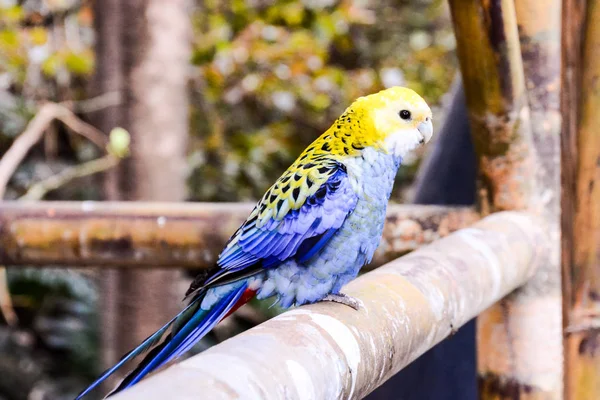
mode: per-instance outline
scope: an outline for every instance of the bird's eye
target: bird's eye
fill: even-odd
[[[399,114],[400,117],[405,120],[409,120],[411,118],[411,114],[410,111],[406,110],[401,110]]]

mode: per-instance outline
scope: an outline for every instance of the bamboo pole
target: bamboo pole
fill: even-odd
[[[569,244],[564,260],[564,270],[565,344],[566,358],[565,362],[566,380],[565,398],[569,400],[590,399],[600,399],[600,356],[598,352],[600,325],[600,127],[600,24],[600,0],[588,0],[587,11],[582,13],[581,3],[575,4],[570,17],[587,23],[580,24],[575,33],[583,32],[583,52],[581,60],[581,70],[580,105],[575,101],[571,104],[563,103],[566,114],[572,106],[575,110],[575,117],[580,116],[566,131],[565,146],[575,144],[575,151],[569,153],[570,158],[564,158],[565,164],[569,164],[573,184],[572,191],[565,191],[564,197],[570,197],[574,208],[565,213],[565,219],[572,218],[572,231],[566,233],[565,241]],[[576,47],[570,50],[573,54],[570,61],[577,63],[578,51],[582,47]],[[571,36],[574,31],[566,31]],[[572,95],[571,100],[578,99]]]
[[[527,339],[524,349],[539,351],[547,356],[542,358],[537,355],[516,355],[521,360],[515,364],[519,374],[526,377],[524,386],[519,393],[525,398],[546,399],[559,399],[563,397],[564,381],[562,331],[561,256],[561,153],[560,145],[561,123],[560,105],[561,95],[561,26],[562,0],[515,0],[516,12],[524,69],[526,91],[530,110],[533,141],[533,150],[536,154],[535,183],[531,209],[541,216],[549,236],[550,246],[539,271],[514,299],[514,303],[521,303],[528,313],[524,315],[517,313],[508,316],[507,321],[514,324],[522,324],[525,317],[535,320],[539,327],[525,328],[522,333]],[[528,391],[533,384],[542,390]],[[539,337],[538,330],[543,330],[543,334]],[[544,317],[538,318],[539,312]]]
[[[489,309],[478,318],[478,353],[479,390],[481,399],[562,399],[562,352],[559,250],[559,144],[560,117],[558,112],[559,78],[559,32],[560,4],[529,0],[504,0],[467,2],[450,0],[457,41],[457,46],[476,149],[480,160],[480,206],[483,213],[527,209],[540,216],[553,244],[545,255],[544,266],[526,286]]]
[[[320,303],[292,310],[155,375],[116,395],[114,400],[139,399],[188,399],[200,397],[210,399],[273,399],[306,400],[361,399],[426,351],[496,301],[526,281],[533,273],[547,245],[545,233],[538,222],[527,214],[506,212],[493,215],[464,230],[459,231],[364,275],[347,285],[344,292],[361,300],[364,304],[359,312],[340,304]]]
[[[524,83],[523,66],[520,50],[513,0],[473,1],[450,0],[454,29],[457,40],[457,49],[465,90],[475,148],[479,156],[479,201],[482,211],[486,214],[493,211],[524,209],[529,205],[530,195],[533,191],[531,180],[534,164],[532,149],[532,138]]]
[[[126,268],[135,267],[169,267],[208,268],[213,266],[219,253],[230,236],[245,219],[253,207],[251,203],[171,203],[115,202],[42,202],[36,203],[6,202],[0,204],[0,263],[11,265],[105,266]],[[409,205],[390,205],[382,242],[375,255],[373,265],[379,265],[446,235],[451,232],[470,225],[480,218],[471,208]]]

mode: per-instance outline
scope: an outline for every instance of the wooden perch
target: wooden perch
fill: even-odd
[[[248,215],[253,207],[252,203],[153,203],[131,202],[41,202],[37,203],[15,202],[0,203],[0,262],[9,265],[107,266],[122,268],[135,267],[171,267],[204,268],[212,266],[227,240]],[[390,205],[383,238],[374,260],[374,265],[379,265],[477,221],[479,217],[472,209],[464,207],[418,206],[414,205]]]
[[[547,251],[545,235],[540,223],[525,214],[506,212],[493,215],[466,229],[462,230],[366,274],[347,285],[344,292],[361,300],[364,305],[360,312],[339,304],[321,303],[292,310],[152,376],[133,387],[116,395],[114,400],[153,399],[190,399],[195,398],[218,399],[361,399],[441,340],[531,277],[543,252]]]

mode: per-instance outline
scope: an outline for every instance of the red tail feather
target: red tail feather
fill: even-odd
[[[256,295],[257,291],[257,290],[247,288],[244,292],[238,301],[224,317],[223,319],[227,318],[229,316],[243,305],[247,303],[249,301]]]

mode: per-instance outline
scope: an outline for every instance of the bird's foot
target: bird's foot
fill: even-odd
[[[325,297],[320,301],[328,301],[343,304],[352,308],[358,311],[362,307],[364,307],[362,301],[356,298],[347,295],[342,293],[337,294],[330,294]]]

